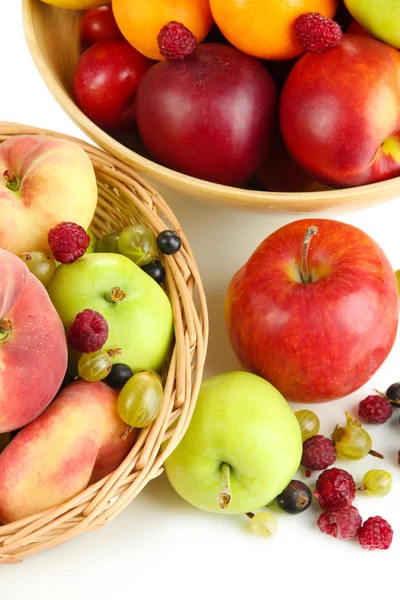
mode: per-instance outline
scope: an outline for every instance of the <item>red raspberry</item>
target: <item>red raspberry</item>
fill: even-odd
[[[196,38],[192,32],[181,23],[175,21],[171,21],[161,29],[157,39],[158,44],[161,55],[168,60],[181,60],[189,57],[194,51],[196,44]]]
[[[332,465],[336,460],[336,451],[333,442],[329,439],[321,435],[315,435],[305,441],[303,445],[303,453],[301,463],[306,469],[317,470],[323,470]]]
[[[314,494],[323,509],[331,509],[345,507],[351,505],[355,497],[355,483],[352,476],[346,471],[338,468],[332,468],[321,473],[317,481]]]
[[[362,547],[367,550],[383,549],[388,549],[392,543],[393,531],[391,527],[387,521],[381,517],[369,517],[364,523],[359,534],[359,541]]]
[[[299,42],[303,49],[310,52],[321,53],[340,44],[342,33],[340,26],[334,21],[323,16],[319,13],[307,12],[296,19],[296,35]]]
[[[68,335],[68,341],[72,348],[86,354],[98,351],[103,347],[108,337],[108,324],[104,317],[99,313],[91,309],[87,309],[77,314],[74,322],[71,326]]]
[[[70,263],[75,261],[85,253],[90,243],[90,238],[83,227],[75,223],[69,222],[62,222],[52,229],[50,231],[48,235],[48,241],[54,257],[59,263]]]
[[[321,514],[317,522],[319,529],[326,534],[342,540],[352,539],[358,536],[362,525],[362,519],[357,508],[350,506],[340,508],[338,509],[331,509],[326,511]]]
[[[358,414],[360,419],[370,424],[383,424],[392,416],[393,410],[392,406],[388,400],[384,397],[379,395],[370,395],[359,403]]]

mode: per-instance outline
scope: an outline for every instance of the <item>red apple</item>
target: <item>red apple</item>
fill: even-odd
[[[266,239],[232,280],[226,297],[226,321],[232,346],[243,367],[265,378],[289,400],[303,402],[321,402],[340,398],[356,390],[369,380],[389,354],[395,339],[398,322],[399,302],[396,278],[387,258],[381,248],[364,232],[352,226],[336,221],[321,219],[307,219],[293,222],[281,228]],[[318,229],[313,235],[311,225]]]
[[[137,96],[137,121],[140,134],[149,152],[161,163],[180,172],[209,181],[236,186],[244,185],[253,175],[266,158],[269,150],[276,113],[277,90],[272,78],[261,63],[233,48],[219,44],[205,44],[198,46],[191,57],[182,61],[163,61],[150,69],[141,82]]]
[[[87,49],[80,58],[75,70],[73,82],[74,95],[77,104],[84,114],[96,124],[107,130],[119,132],[129,131],[135,125],[135,99],[140,80],[154,62],[142,55],[125,40],[108,42],[100,42]]]
[[[307,53],[298,61],[288,77],[281,96],[281,130],[287,147],[292,156],[318,180],[333,187],[350,187],[384,180],[400,175],[400,53],[392,47],[376,40],[358,35],[344,35],[339,46],[321,54]]]
[[[0,433],[13,431],[24,426],[38,416],[54,398],[62,382],[67,366],[67,345],[63,325],[44,287],[35,276],[31,274],[22,260],[6,250],[0,248],[0,260],[2,267],[0,271]]]

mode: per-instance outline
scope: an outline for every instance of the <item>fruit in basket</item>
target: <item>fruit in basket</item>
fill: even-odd
[[[2,216],[0,226],[0,246],[18,255],[23,252],[36,250],[48,253],[49,249],[47,238],[48,231],[62,221],[73,221],[86,229],[92,220],[97,202],[97,187],[93,166],[88,156],[80,146],[68,140],[59,139],[43,136],[23,135],[10,138],[0,145],[0,212]]]
[[[89,48],[82,54],[76,66],[73,79],[73,89],[76,102],[78,106],[86,116],[99,126],[111,131],[129,131],[135,125],[135,97],[140,81],[152,64],[152,62],[141,54],[124,39],[110,42],[100,42]]]
[[[249,55],[268,60],[286,60],[300,55],[303,50],[296,37],[295,24],[296,19],[301,15],[308,12],[317,12],[326,17],[333,18],[340,1],[336,0],[299,0],[287,2],[280,0],[248,0],[242,3],[235,0],[210,0],[211,10],[216,23],[226,38],[236,47]]]
[[[0,249],[0,260],[2,267],[0,275],[0,433],[9,432],[22,427],[37,417],[53,399],[63,380],[67,365],[67,345],[61,321],[49,299],[45,289],[35,276],[31,274],[22,260],[8,251]]]
[[[375,0],[372,2],[360,2],[360,0],[344,0],[347,8],[351,14],[362,27],[373,36],[397,48],[400,48],[400,33],[399,29],[400,17],[400,5],[398,0]]]
[[[133,430],[127,437],[123,437],[126,426],[118,416],[117,407],[117,392],[103,383],[90,383],[83,381],[78,381],[65,388],[47,410],[18,434],[0,455],[0,521],[6,523],[14,521],[53,507],[74,497],[88,486],[107,475],[119,465],[132,447],[135,435]]]
[[[91,238],[84,228],[77,224],[72,222],[61,222],[49,231],[48,238],[48,242],[54,258],[60,263],[69,263],[73,262],[85,254],[91,242]]]
[[[195,36],[198,43],[204,40],[213,25],[213,21],[208,0],[162,0],[123,0],[112,0],[112,7],[118,25],[124,36],[133,47],[146,56],[157,61],[162,59],[157,41],[160,30],[169,22],[176,21],[185,25]]]
[[[320,181],[334,187],[346,187],[368,184],[400,175],[400,91],[397,79],[400,66],[400,53],[389,46],[371,38],[345,34],[340,45],[322,54],[308,53],[297,62],[284,85],[281,98],[280,115],[281,129],[286,146],[294,159]]]
[[[105,0],[41,0],[45,3],[61,8],[73,10],[84,10],[92,8],[98,7],[104,4]]]
[[[131,427],[139,428],[143,428],[151,424],[157,417],[162,407],[163,395],[163,389],[161,381],[158,375],[147,371],[142,371],[137,373],[130,379],[125,384],[119,394],[118,401],[118,412],[122,420]]]
[[[56,266],[54,259],[50,254],[40,251],[31,251],[29,252],[25,252],[20,255],[21,260],[23,260],[31,273],[46,287],[50,282]]]
[[[56,270],[48,289],[50,297],[60,316],[67,333],[79,312],[90,308],[105,317],[109,329],[107,341],[104,347],[104,351],[117,350],[111,358],[112,364],[124,362],[134,371],[141,370],[158,370],[166,359],[170,347],[173,331],[172,310],[168,297],[157,283],[126,257],[111,253],[85,254],[73,263],[59,266]],[[69,368],[75,373],[80,354],[69,349]]]
[[[103,349],[90,353],[85,353],[81,355],[77,365],[78,375],[84,380],[90,382],[96,382],[105,379],[110,373],[112,368],[111,357],[109,353]]]
[[[271,76],[262,64],[233,48],[219,44],[204,44],[198,46],[191,57],[182,61],[163,61],[152,67],[143,78],[137,94],[137,121],[140,134],[149,152],[161,163],[180,172],[209,181],[230,185],[239,186],[251,178],[262,163],[266,160],[272,140],[276,114],[277,91]]]
[[[178,494],[187,501],[200,509],[220,513],[244,513],[258,509],[275,499],[290,482],[299,465],[302,452],[302,441],[299,425],[291,409],[279,392],[263,379],[245,372],[232,372],[207,379],[203,381],[193,416],[187,432],[178,446],[166,460],[164,466],[168,479]]]
[[[115,230],[104,235],[99,239],[96,247],[96,251],[100,253],[119,253],[118,243],[120,232]]]
[[[123,39],[122,33],[120,31],[113,15],[111,4],[108,4],[87,10],[82,17],[80,24],[80,37],[82,42],[88,47],[100,42],[106,42]]]
[[[366,383],[385,360],[392,347],[397,332],[399,304],[396,278],[389,262],[381,248],[364,232],[348,224],[326,219],[306,219],[292,222],[271,234],[256,250],[247,262],[232,279],[226,297],[226,322],[232,346],[242,365],[247,369],[265,378],[281,392],[287,400],[303,402],[318,402],[336,399],[351,393]]]
[[[157,246],[156,239],[151,230],[144,225],[138,224],[127,226],[120,234],[118,240],[118,247],[119,253],[125,256],[134,262],[137,266],[144,266],[149,264],[154,261],[157,253]]]

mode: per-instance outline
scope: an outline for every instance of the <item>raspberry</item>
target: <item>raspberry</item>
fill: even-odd
[[[318,13],[308,12],[297,18],[295,23],[297,39],[304,50],[316,53],[320,53],[337,46],[340,42],[342,34],[340,26],[334,21],[325,17]]]
[[[357,508],[351,506],[327,510],[321,514],[317,522],[319,529],[326,534],[342,540],[352,539],[358,536],[362,525],[362,519]]]
[[[90,243],[90,237],[80,225],[70,222],[62,222],[52,229],[50,231],[48,235],[48,241],[54,257],[59,263],[70,263],[75,261],[85,253]]]
[[[316,484],[316,489],[314,493],[320,504],[321,508],[326,509],[342,508],[351,505],[355,497],[355,483],[352,476],[346,471],[338,468],[332,468],[321,473]]]
[[[317,470],[323,470],[332,465],[336,460],[336,451],[333,442],[329,439],[321,435],[315,435],[305,441],[303,445],[303,453],[301,463],[306,469]]]
[[[161,55],[168,60],[182,60],[189,57],[194,51],[196,44],[196,38],[192,32],[181,23],[172,20],[161,29],[157,39],[158,44]]]
[[[77,314],[74,322],[71,326],[68,335],[68,340],[71,347],[80,352],[87,354],[95,352],[101,349],[104,345],[108,337],[108,324],[104,317],[99,313],[91,309],[87,309]]]
[[[388,400],[384,397],[379,395],[371,395],[360,402],[358,410],[359,418],[370,424],[383,424],[392,416],[393,410],[392,406]]]
[[[392,543],[393,531],[391,527],[387,521],[381,517],[369,517],[364,523],[359,534],[359,541],[362,547],[367,550],[383,549],[388,549]]]

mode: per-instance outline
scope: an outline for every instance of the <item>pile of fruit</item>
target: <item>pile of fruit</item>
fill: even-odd
[[[181,240],[177,232],[164,230],[156,238],[145,224],[132,222],[120,231],[111,231],[96,240],[89,228],[97,205],[97,185],[92,163],[82,148],[73,142],[42,136],[15,136],[0,145],[0,206],[3,217],[0,228],[0,390],[0,523],[9,523],[41,512],[67,501],[117,468],[133,447],[137,430],[149,426],[160,413],[163,403],[163,370],[169,357],[173,335],[173,319],[171,303],[161,284],[166,275],[160,257],[177,253],[181,248]]]
[[[145,155],[174,170],[204,180],[226,185],[283,192],[308,191],[359,186],[400,176],[400,89],[398,80],[400,35],[395,25],[400,20],[400,9],[396,0],[373,3],[356,0],[299,0],[292,2],[277,0],[180,0],[135,0],[113,0],[109,4],[95,0],[42,0],[60,7],[87,10],[82,16],[80,33],[83,50],[73,76],[73,93],[77,105],[94,123],[130,146],[145,148]],[[138,135],[141,141],[139,145],[133,141]]]

